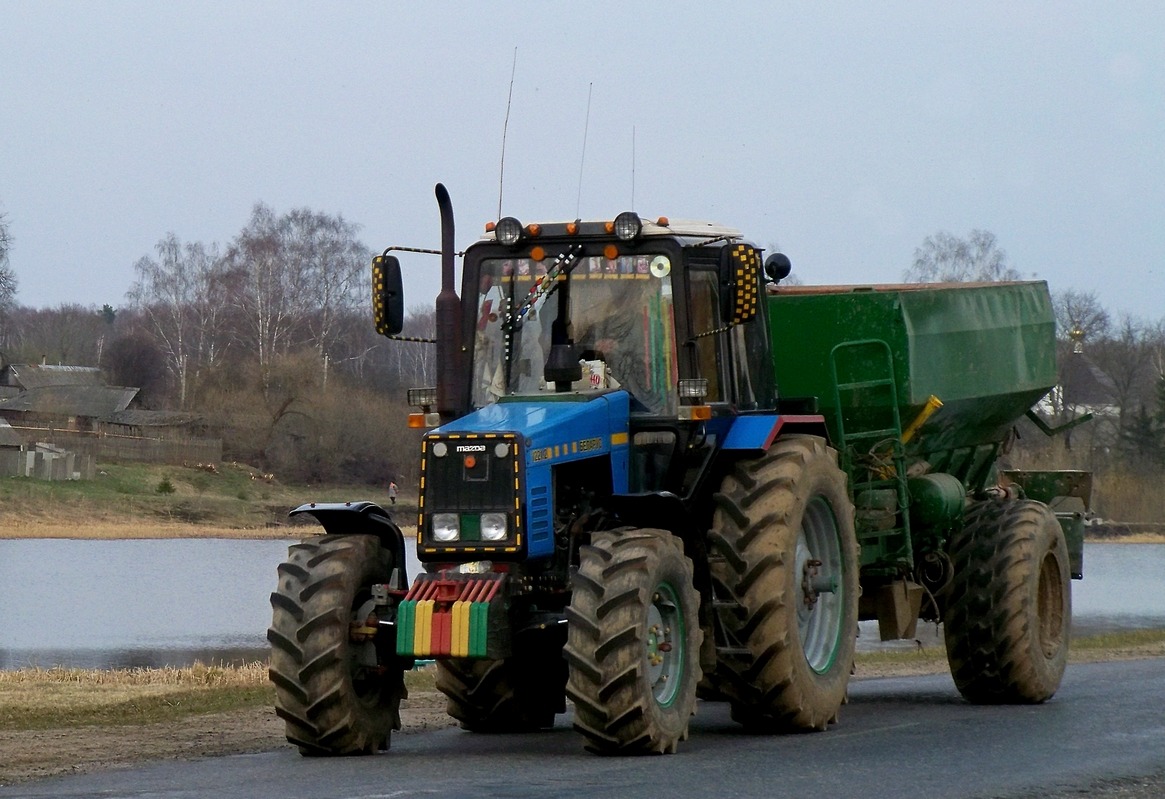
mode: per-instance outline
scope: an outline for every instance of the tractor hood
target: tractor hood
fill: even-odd
[[[549,395],[545,398],[520,397],[491,404],[430,432],[428,438],[447,438],[460,435],[515,434],[521,442],[527,468],[534,468],[611,454],[615,491],[626,490],[626,466],[630,404],[628,392],[618,390],[596,396],[592,394]],[[619,460],[623,468],[615,468]]]

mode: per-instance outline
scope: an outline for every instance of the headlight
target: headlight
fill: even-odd
[[[454,513],[437,513],[432,516],[432,536],[434,541],[441,542],[450,542],[459,540],[460,532],[459,515]]]
[[[617,216],[614,222],[614,231],[616,238],[622,241],[631,241],[637,238],[640,234],[642,230],[642,223],[637,213],[633,212],[623,212]]]
[[[513,217],[505,217],[497,222],[495,229],[495,234],[497,239],[501,244],[509,246],[515,246],[523,239],[523,228],[521,222]]]
[[[506,514],[502,513],[484,513],[481,517],[481,536],[483,541],[497,541],[504,540],[507,536],[507,521]]]

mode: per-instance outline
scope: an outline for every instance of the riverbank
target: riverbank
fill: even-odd
[[[15,519],[10,515],[0,514],[0,540],[51,539],[95,540],[172,539],[297,540],[323,531],[311,520],[302,524],[259,527],[230,527],[214,525],[137,520],[98,520],[87,522],[40,519]],[[401,529],[406,537],[415,537],[416,524],[401,524]],[[415,519],[415,514],[411,513],[397,518]]]

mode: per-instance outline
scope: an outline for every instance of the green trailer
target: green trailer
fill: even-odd
[[[674,752],[685,737],[698,699],[729,702],[733,719],[752,731],[822,731],[835,722],[852,674],[859,619],[876,620],[883,639],[913,637],[918,620],[941,622],[955,685],[972,703],[1043,702],[1057,691],[1067,658],[1072,576],[1082,576],[1081,516],[1089,497],[1089,476],[1078,472],[1018,472],[1002,469],[1014,427],[1056,382],[1054,323],[1046,284],[823,287],[787,286],[788,258],[763,254],[730,227],[623,213],[612,219],[524,224],[512,216],[490,222],[482,238],[458,255],[448,192],[437,187],[442,223],[442,291],[437,299],[436,386],[410,391],[410,425],[421,428],[416,546],[424,572],[407,576],[404,535],[390,512],[371,502],[305,504],[294,512],[318,518],[326,534],[292,548],[272,598],[272,678],[288,736],[306,755],[368,753],[387,747],[403,693],[402,673],[419,659],[434,660],[449,712],[470,732],[531,731],[546,728],[572,703],[574,724],[588,750],[608,754]],[[404,306],[401,265],[391,247],[373,260],[374,314],[378,333],[400,340]],[[459,296],[453,266],[463,256]]]
[[[884,639],[913,637],[916,619],[945,620],[956,680],[973,687],[981,664],[964,663],[958,648],[958,624],[970,625],[973,610],[949,602],[951,596],[970,596],[992,577],[971,572],[992,569],[1021,545],[999,541],[991,552],[980,552],[986,532],[1006,540],[1012,527],[1033,528],[1051,518],[1050,504],[1062,531],[1071,577],[1083,577],[1083,515],[1090,497],[1091,477],[1083,472],[1024,472],[999,469],[1000,459],[1014,438],[1016,424],[1056,384],[1055,321],[1045,282],[772,287],[767,297],[776,382],[787,402],[802,396],[823,415],[848,477],[860,550],[862,586],[861,618],[878,618]],[[1070,613],[1068,588],[1045,569],[1036,580],[1044,602],[1055,588],[1065,617]],[[1024,503],[1024,524],[996,511],[1005,502]],[[1043,624],[1041,647],[1052,648],[1068,634]],[[992,639],[1003,632],[980,630],[966,635]],[[1047,694],[1047,685],[1024,689]],[[1042,538],[1059,541],[1047,531]]]

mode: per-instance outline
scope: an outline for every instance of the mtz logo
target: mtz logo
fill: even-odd
[[[474,452],[484,452],[487,447],[483,444],[478,444],[474,445],[456,445],[455,451],[459,453]]]

